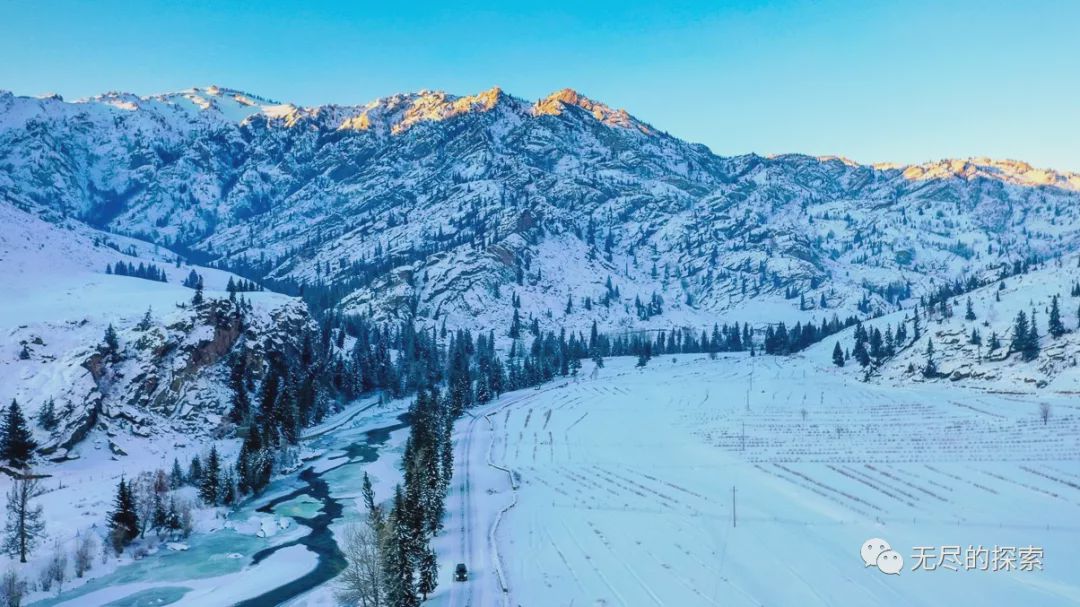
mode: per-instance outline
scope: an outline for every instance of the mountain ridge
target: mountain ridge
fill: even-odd
[[[287,108],[300,113],[317,115],[334,111],[357,112],[343,118],[338,127],[343,129],[372,109],[399,105],[405,102],[439,102],[449,105],[473,106],[472,110],[488,111],[505,99],[529,108],[534,115],[558,114],[559,106],[580,108],[603,123],[620,126],[637,125],[647,134],[660,131],[625,110],[612,107],[569,87],[558,89],[534,101],[508,94],[498,85],[474,94],[456,95],[440,89],[423,89],[378,97],[365,103],[351,104],[329,103],[305,105],[279,101],[240,89],[212,84],[204,87],[197,86],[177,91],[144,95],[123,91],[112,91],[68,101],[58,94],[18,95],[11,91],[0,89],[0,97],[56,102],[71,105],[96,103],[115,106],[119,109],[135,109],[123,104],[154,101],[174,103],[182,99],[202,101],[194,104],[204,111],[213,107],[210,99],[231,100],[250,107],[270,109],[269,117],[283,117]],[[893,170],[906,171],[916,169],[932,177],[944,174],[990,176],[994,173],[1013,178],[1023,174],[1032,174],[1028,185],[1063,183],[1072,188],[1080,188],[1080,173],[1048,167],[1037,167],[1019,159],[982,156],[950,157],[910,163],[890,162],[859,162],[841,155],[817,155],[794,152],[760,155],[753,153],[739,154],[728,158],[759,157],[772,159],[804,155],[824,162],[838,160],[852,167],[866,167],[888,171]],[[458,115],[454,113],[441,119],[447,119]]]
[[[944,281],[989,271],[1018,259],[1073,253],[1080,245],[1080,177],[1013,161],[949,160],[921,165],[863,165],[845,159],[800,155],[721,157],[566,88],[531,103],[495,88],[465,97],[430,91],[385,97],[360,106],[301,107],[222,87],[204,87],[158,96],[110,94],[79,103],[0,95],[0,198],[44,216],[73,217],[101,229],[138,237],[290,291],[318,292],[341,312],[482,329],[509,326],[512,300],[520,301],[522,315],[550,328],[584,328],[595,320],[613,329],[708,324],[720,320],[771,322],[888,312]],[[655,295],[664,303],[647,310]]]

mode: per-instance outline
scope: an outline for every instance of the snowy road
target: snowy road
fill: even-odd
[[[467,582],[448,581],[451,587],[447,603],[452,607],[477,607],[504,603],[505,599],[498,572],[497,554],[483,531],[495,523],[491,508],[491,498],[496,493],[508,489],[508,481],[500,488],[499,478],[490,474],[486,456],[492,440],[489,424],[484,416],[485,411],[474,411],[464,419],[455,448],[455,477],[453,494],[449,497],[450,523],[447,527],[451,530],[457,544],[456,550],[450,551],[456,560],[445,562],[443,570],[452,572],[456,563],[465,563],[471,572]]]

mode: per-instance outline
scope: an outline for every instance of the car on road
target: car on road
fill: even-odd
[[[454,576],[454,580],[463,582],[468,580],[468,572],[465,563],[458,563],[456,566]]]

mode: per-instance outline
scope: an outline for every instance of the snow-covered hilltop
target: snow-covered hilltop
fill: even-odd
[[[300,329],[311,321],[301,300],[267,292],[240,293],[244,305],[229,301],[224,291],[232,275],[212,269],[196,268],[207,288],[207,302],[200,306],[190,304],[194,291],[181,285],[184,275],[196,269],[175,266],[168,251],[132,239],[105,234],[68,220],[57,226],[6,205],[0,205],[0,266],[7,293],[0,302],[0,399],[6,404],[15,398],[36,421],[34,430],[43,458],[59,461],[87,455],[72,449],[83,441],[118,456],[142,449],[148,441],[173,447],[199,443],[219,427],[232,401],[228,384],[230,359],[245,358],[254,370],[262,370],[268,349],[296,348]],[[166,282],[106,273],[107,268],[130,264],[132,268],[146,264],[165,273]],[[110,327],[115,335],[115,349],[105,343]]]
[[[1006,161],[964,160],[903,167],[865,166],[839,159],[799,156],[722,158],[568,89],[533,103],[493,89],[469,97],[430,92],[396,95],[359,106],[300,107],[211,86],[147,98],[115,92],[79,102],[0,95],[0,199],[53,220],[65,217],[181,250],[196,259],[270,281],[284,289],[327,288],[329,302],[380,318],[417,317],[428,323],[487,328],[509,326],[512,301],[520,300],[523,319],[536,318],[543,327],[586,327],[594,319],[611,328],[709,324],[719,317],[762,321],[893,310],[897,296],[925,292],[934,283],[1032,255],[1048,257],[1078,249],[1080,177]],[[655,294],[663,299],[661,315],[641,308]]]

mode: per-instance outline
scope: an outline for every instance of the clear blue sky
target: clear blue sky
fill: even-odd
[[[468,0],[352,2],[111,2],[0,1],[0,87],[22,94],[59,93],[70,99],[114,89],[149,94],[214,83],[300,104],[361,103],[392,93],[430,88],[464,95],[498,85],[513,95],[534,99],[567,85],[681,137],[706,144],[719,154],[796,152],[845,155],[859,161],[915,162],[946,157],[983,155],[1021,159],[1043,166],[1080,171],[1080,2],[831,1],[645,2],[568,1],[477,3]]]

